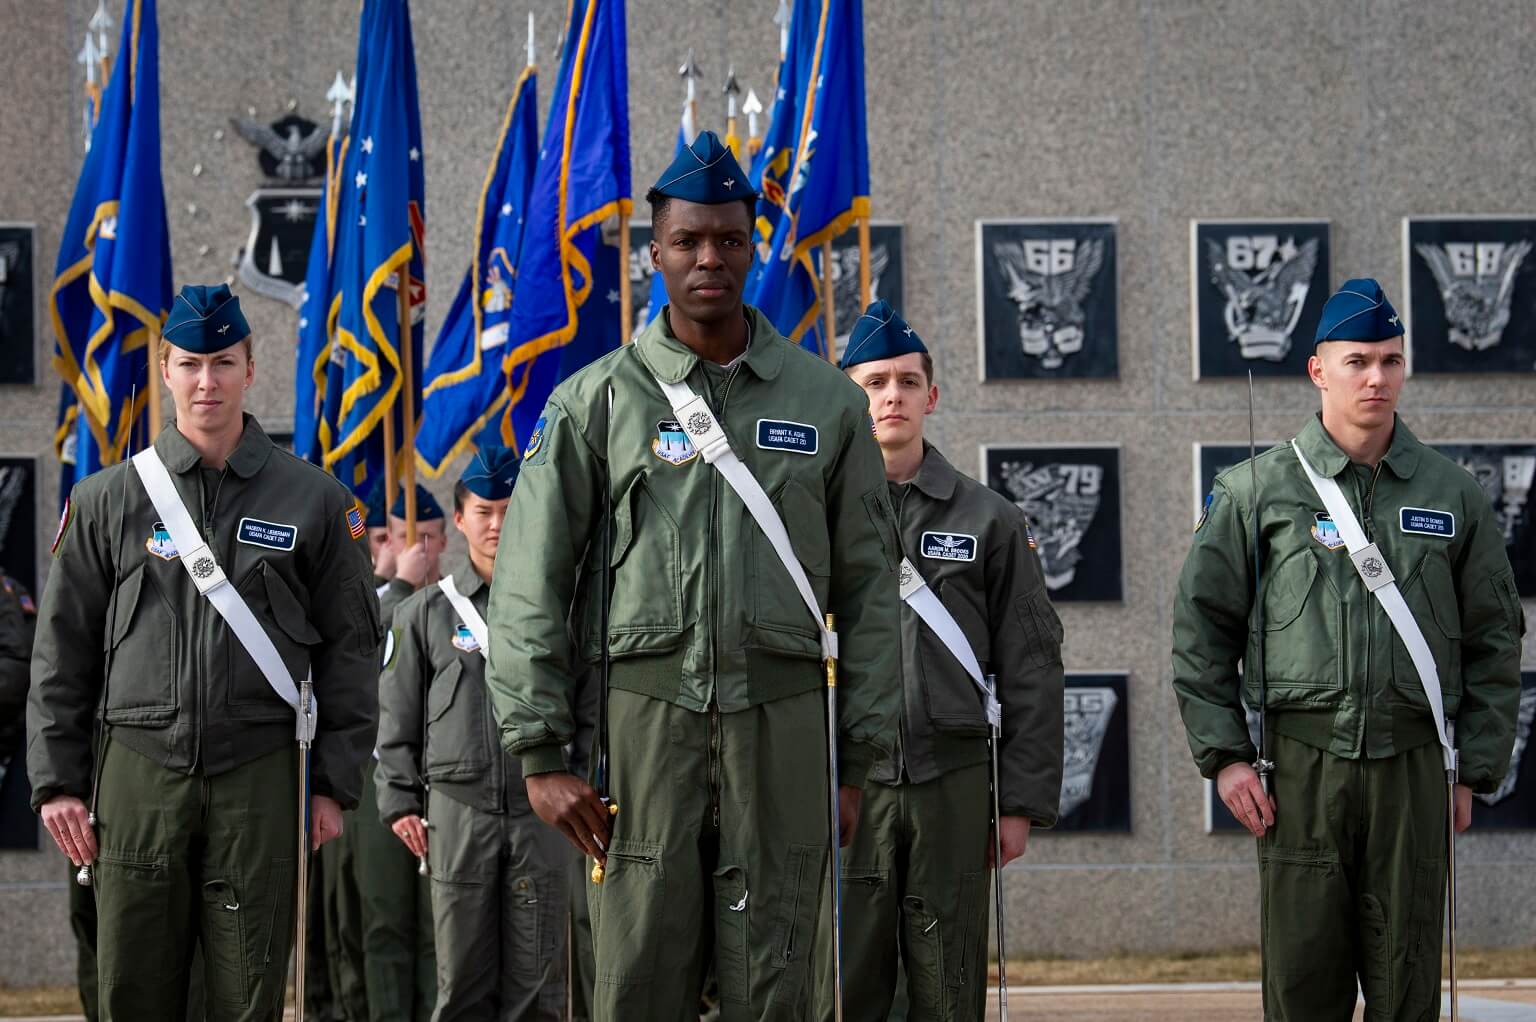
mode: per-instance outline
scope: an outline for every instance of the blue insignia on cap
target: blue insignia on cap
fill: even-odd
[[[200,354],[210,354],[227,348],[250,336],[251,330],[241,311],[239,300],[226,284],[212,285],[185,285],[177,296],[162,331],[162,339],[181,349]]]
[[[488,500],[501,500],[511,496],[519,471],[520,458],[512,449],[501,446],[488,445],[480,448],[466,467],[459,480],[471,493]]]
[[[702,131],[691,145],[680,150],[672,163],[661,175],[649,194],[653,197],[662,196],[703,204],[717,204],[758,198],[746,174],[731,152],[713,131]]]
[[[912,327],[907,324],[887,301],[881,299],[872,303],[854,324],[839,367],[845,370],[857,364],[891,358],[904,354],[928,352],[925,345]]]
[[[432,494],[424,486],[416,484],[416,518],[418,522],[437,520],[445,518],[443,509]],[[390,509],[390,515],[394,517],[404,519],[406,515],[404,495],[403,490],[396,498]]]
[[[1317,344],[1329,341],[1379,341],[1401,336],[1405,332],[1399,315],[1387,299],[1381,285],[1373,278],[1348,279],[1327,301],[1322,311],[1315,338]]]

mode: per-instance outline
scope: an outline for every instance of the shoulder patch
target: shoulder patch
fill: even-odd
[[[1404,506],[1400,510],[1400,529],[1403,533],[1433,536],[1444,538],[1455,538],[1456,528],[1454,513],[1448,511]]]
[[[546,438],[551,427],[555,424],[558,414],[556,406],[551,403],[546,405],[536,422],[523,447],[522,459],[524,464],[543,464],[547,455]]]
[[[392,628],[386,632],[383,647],[381,666],[387,668],[393,659],[397,646],[397,635],[398,629]]]
[[[818,433],[816,426],[786,420],[758,419],[757,423],[756,444],[759,449],[787,451],[805,455],[816,455],[819,446]]]
[[[50,554],[56,554],[59,547],[73,518],[73,507],[72,498],[66,497],[65,502],[55,536],[50,547]]]
[[[1215,491],[1213,490],[1206,495],[1202,504],[1201,511],[1194,530],[1196,533],[1205,525],[1210,511],[1214,503]]]
[[[959,561],[970,562],[976,560],[978,543],[975,535],[947,532],[929,531],[922,534],[920,544],[921,555],[925,558],[944,561]]]
[[[345,521],[350,535],[353,540],[360,539],[366,531],[365,518],[355,503],[345,511]]]

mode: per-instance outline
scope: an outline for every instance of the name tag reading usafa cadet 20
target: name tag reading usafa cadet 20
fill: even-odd
[[[295,548],[297,530],[296,526],[278,523],[271,523],[247,517],[240,520],[237,538],[239,542],[278,550],[291,551]]]
[[[942,532],[924,532],[921,537],[921,553],[923,557],[936,560],[969,562],[976,560],[977,540],[974,535]]]
[[[1400,528],[1403,533],[1408,533],[1453,538],[1455,534],[1455,518],[1453,513],[1439,510],[1409,507],[1404,506],[1400,511]]]
[[[757,424],[757,446],[761,449],[781,450],[808,455],[816,455],[818,447],[818,432],[814,426],[782,420],[760,419]]]

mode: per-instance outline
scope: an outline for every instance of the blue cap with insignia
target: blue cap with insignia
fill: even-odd
[[[501,500],[510,497],[519,472],[520,457],[508,447],[487,445],[479,449],[466,467],[459,480],[462,485],[473,494],[488,500]]]
[[[713,131],[700,132],[691,146],[682,149],[647,194],[647,200],[654,204],[659,198],[673,198],[696,203],[713,205],[758,198],[746,174],[731,152]]]
[[[1327,341],[1379,341],[1401,336],[1405,333],[1399,316],[1386,297],[1381,285],[1373,278],[1348,279],[1325,303],[1317,329],[1315,343],[1320,344]]]
[[[365,524],[366,528],[379,528],[388,526],[385,504],[385,498],[384,484],[381,479],[371,490],[365,503],[366,517]]]
[[[212,285],[186,285],[176,297],[162,332],[162,340],[183,350],[199,354],[211,354],[229,347],[249,337],[252,331],[241,311],[239,299],[233,295],[227,284]]]
[[[434,497],[424,486],[416,484],[416,518],[417,522],[437,520],[445,517],[443,509]],[[396,498],[390,509],[390,515],[396,518],[404,519],[406,515],[404,495],[403,490]]]
[[[873,301],[853,326],[839,367],[845,370],[857,364],[891,358],[910,353],[926,353],[927,349],[913,328],[904,321],[886,300]]]

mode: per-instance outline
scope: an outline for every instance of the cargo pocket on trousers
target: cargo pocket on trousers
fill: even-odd
[[[517,875],[511,879],[510,904],[513,921],[514,943],[519,951],[513,955],[514,964],[511,970],[519,979],[536,983],[544,976],[546,966],[556,958],[556,942],[563,929],[559,924],[563,904],[561,875],[557,872],[531,872]]]
[[[985,942],[982,937],[987,921],[985,899],[989,889],[990,874],[985,872],[964,873],[960,879],[957,915],[955,922],[957,937],[948,947],[949,959],[946,963],[946,975],[950,989],[963,991],[972,987],[981,968],[981,948]],[[965,1004],[969,1001],[962,995],[956,1003]]]
[[[913,1013],[921,1017],[937,1019],[945,1018],[944,1005],[946,984],[945,961],[945,935],[938,916],[930,910],[925,898],[909,895],[902,900],[904,959],[908,975],[909,995]]]
[[[716,944],[716,966],[719,997],[723,1003],[750,1004],[751,977],[748,941],[749,927],[749,891],[746,872],[743,867],[732,865],[717,869],[714,874]]]
[[[1416,1013],[1424,1013],[1439,1000],[1445,863],[1440,858],[1420,857],[1415,863],[1408,919],[1401,936],[1403,943],[1404,976],[1393,978],[1393,989],[1402,989],[1401,1017],[1415,1017]]]
[[[274,968],[286,974],[294,900],[296,895],[294,884],[294,859],[281,858],[272,860],[269,871],[268,900],[266,915],[266,931],[255,944],[262,950],[255,972],[259,975],[265,975]],[[281,991],[276,996],[281,999]]]
[[[591,887],[598,895],[591,900],[593,941],[599,981],[614,985],[646,985],[654,979],[656,950],[668,931],[668,913],[661,844],[616,838],[610,842],[603,885]]]
[[[821,845],[794,844],[790,846],[780,881],[779,912],[770,961],[774,969],[782,970],[773,999],[777,1003],[790,1003],[798,998],[808,976],[814,930],[818,909],[826,848]]]
[[[203,947],[205,959],[213,981],[209,999],[225,1004],[244,1006],[249,1002],[250,990],[246,951],[247,917],[253,909],[241,904],[239,885],[226,879],[216,879],[207,882],[202,886],[203,909]]]

